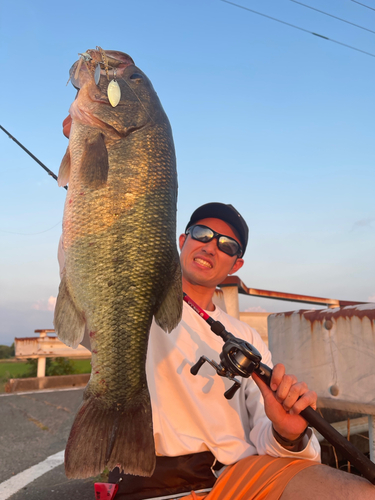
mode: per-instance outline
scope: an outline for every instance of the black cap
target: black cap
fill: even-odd
[[[248,240],[248,227],[241,215],[231,204],[226,204],[214,202],[200,206],[196,209],[191,216],[190,220],[186,226],[186,230],[200,220],[207,218],[216,218],[225,221],[234,227],[238,233],[242,249],[242,256],[245,252]]]

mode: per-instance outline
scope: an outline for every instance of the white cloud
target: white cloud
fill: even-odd
[[[268,312],[268,311],[260,306],[254,306],[252,307],[248,308],[243,312]]]
[[[375,294],[371,295],[373,296],[368,297],[368,302],[375,302]]]
[[[56,297],[50,296],[48,300],[40,300],[33,304],[32,303],[32,308],[36,310],[45,311],[54,311],[56,302]]]

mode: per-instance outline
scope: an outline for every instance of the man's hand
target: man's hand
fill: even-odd
[[[308,424],[306,420],[298,414],[303,410],[309,406],[316,409],[317,395],[314,391],[310,391],[305,382],[298,382],[296,376],[285,374],[285,368],[283,364],[277,364],[273,369],[270,389],[254,372],[252,376],[255,382],[258,386],[264,399],[265,410],[266,414],[271,421],[276,432],[285,439],[290,440],[295,440],[303,433]]]

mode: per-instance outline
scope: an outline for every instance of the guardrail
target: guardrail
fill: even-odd
[[[375,303],[369,303],[332,309],[312,310],[300,310],[273,314],[268,317],[268,329],[269,343],[274,362],[282,362],[288,370],[318,393],[318,407],[333,409],[367,415],[368,423],[370,459],[375,462],[375,381],[374,373],[375,343],[374,335],[375,327]]]

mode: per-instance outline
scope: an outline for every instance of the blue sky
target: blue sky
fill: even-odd
[[[65,1],[61,3],[25,0],[1,3],[0,28],[2,64],[0,123],[56,174],[67,145],[61,125],[76,94],[71,85],[66,86],[68,72],[78,53],[97,46],[128,53],[151,80],[171,121],[176,146],[179,180],[178,229],[181,233],[191,213],[198,205],[214,200],[232,204],[243,214],[250,228],[250,241],[240,277],[249,287],[359,301],[375,300],[374,117],[374,94],[375,58],[238,8],[218,0],[142,0],[111,3]],[[52,327],[52,303],[60,283],[56,255],[66,192],[0,130],[0,344],[10,344],[14,337],[32,336],[35,329]],[[237,0],[239,4],[341,42],[375,54],[375,34],[343,23],[288,0]],[[348,0],[304,0],[306,4],[375,31],[375,12]],[[296,309],[297,304],[246,297],[241,298],[241,309],[258,308],[275,311]],[[367,4],[375,8],[374,0],[367,0]]]

